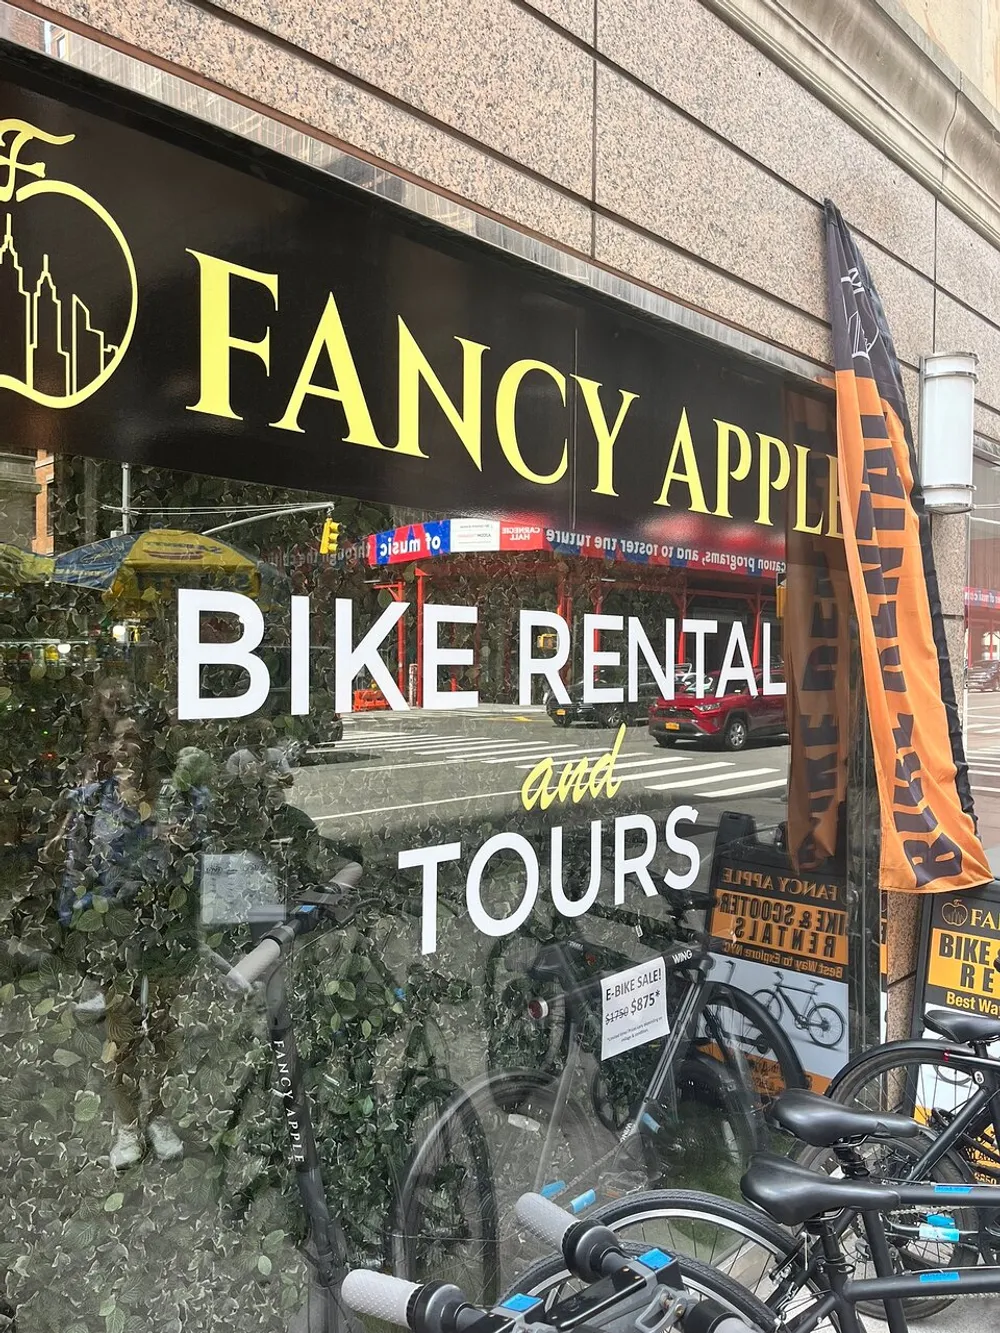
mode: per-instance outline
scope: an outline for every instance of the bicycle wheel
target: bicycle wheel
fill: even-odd
[[[684,1256],[679,1261],[685,1288],[695,1294],[712,1299],[743,1320],[753,1329],[769,1333],[778,1326],[773,1313],[736,1280],[694,1259]],[[523,1275],[508,1294],[521,1293],[543,1298],[546,1310],[563,1296],[582,1289],[586,1284],[570,1275],[561,1256],[551,1256],[535,1263]],[[626,1253],[639,1256],[646,1247],[626,1242]]]
[[[790,1322],[808,1307],[814,1297],[827,1289],[824,1281],[807,1276],[805,1261],[797,1256],[798,1238],[756,1209],[745,1204],[700,1191],[667,1189],[636,1194],[589,1211],[586,1220],[611,1227],[622,1239],[646,1249],[653,1244],[671,1253],[706,1264],[737,1281],[778,1316]],[[836,1320],[825,1320],[817,1327],[827,1333],[838,1327]]]
[[[739,1180],[753,1153],[765,1145],[766,1128],[762,1108],[748,1070],[739,1071],[709,1044],[702,1050],[694,1040],[672,1077],[669,1073],[655,1095],[658,1105],[635,1122],[654,1071],[657,1053],[654,1048],[639,1048],[598,1066],[591,1081],[591,1105],[602,1126],[614,1135],[605,1157],[588,1181],[603,1201],[671,1184],[681,1188],[709,1186],[723,1195],[737,1195]],[[625,1137],[626,1127],[632,1124],[635,1132]]]
[[[553,1124],[559,1080],[528,1072],[491,1075],[467,1091],[460,1092],[431,1127],[412,1160],[401,1187],[392,1230],[394,1271],[418,1283],[437,1278],[459,1283],[473,1301],[494,1304],[501,1286],[524,1267],[526,1242],[513,1211],[520,1194],[545,1186],[554,1191],[562,1185],[576,1194],[583,1193],[597,1157],[590,1122],[573,1103],[567,1104]],[[482,1144],[485,1161],[469,1161],[469,1145]],[[545,1180],[538,1179],[544,1153],[547,1158]]]
[[[698,1158],[705,1159],[705,1170],[711,1168],[709,1176],[699,1172],[695,1179],[705,1180],[716,1174],[718,1184],[732,1194],[753,1154],[767,1147],[767,1131],[756,1089],[748,1085],[749,1070],[739,1079],[729,1067],[699,1051],[682,1061],[674,1086],[678,1097],[676,1141],[670,1156],[676,1160],[680,1154],[693,1171]]]
[[[497,1221],[490,1166],[490,1146],[472,1103],[462,1090],[453,1086],[451,1096],[434,1107],[429,1104],[414,1127],[420,1138],[399,1187],[388,1224],[387,1247],[394,1271],[419,1282],[438,1277],[452,1265],[456,1280],[475,1298],[494,1300],[500,1288]]]
[[[942,1066],[941,1052],[950,1048],[922,1042],[901,1042],[878,1049],[851,1063],[832,1081],[827,1096],[880,1113],[899,1113],[913,1116],[924,1123],[930,1136],[947,1126],[956,1111],[977,1089],[970,1073],[956,1080],[954,1066]],[[901,1271],[976,1264],[981,1249],[975,1210],[948,1210],[963,1238],[957,1243],[921,1240],[910,1233],[919,1220],[912,1211],[887,1218],[890,1248]],[[941,1183],[967,1183],[983,1173],[996,1179],[996,1146],[986,1137],[991,1127],[987,1111],[961,1142],[929,1167],[923,1178]],[[887,1160],[874,1159],[870,1168],[885,1179],[907,1177],[911,1166],[927,1146],[924,1140],[904,1140],[888,1145],[868,1144],[866,1156],[882,1147],[889,1155]],[[903,1302],[910,1318],[919,1319],[946,1309],[953,1298],[919,1297]],[[800,1158],[825,1169],[837,1169],[823,1150],[811,1150]],[[994,1248],[982,1260],[992,1263]]]
[[[740,1051],[749,1065],[755,1087],[765,1106],[782,1090],[808,1087],[808,1080],[800,1059],[788,1035],[771,1013],[753,996],[730,983],[708,982],[699,1033],[713,1040],[711,1018],[713,1014],[725,1037]]]
[[[781,997],[775,989],[763,990],[754,993],[753,997],[767,1012],[775,1022],[780,1021],[783,1011],[783,1003]]]
[[[832,1048],[837,1046],[843,1038],[845,1027],[843,1015],[834,1007],[828,1004],[816,1004],[808,1013],[807,1019],[809,1036],[814,1043],[824,1048]]]

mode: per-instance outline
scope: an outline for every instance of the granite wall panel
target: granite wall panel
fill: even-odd
[[[599,67],[597,89],[596,202],[605,210],[616,213],[767,293],[824,319],[826,310],[822,215],[818,207],[622,76]]]
[[[986,407],[1000,410],[1000,329],[940,291],[937,298],[937,312],[934,350],[947,351],[973,351],[979,356],[977,397]]]
[[[591,238],[590,212],[585,204],[497,159],[482,150],[269,40],[266,35],[246,30],[182,0],[126,0],[118,5],[105,0],[62,0],[64,12],[172,63],[190,70],[418,177],[571,248],[589,253]],[[115,71],[95,71],[114,78]]]
[[[598,0],[598,50],[650,87],[815,200],[832,197],[848,219],[883,246],[928,274],[933,272],[933,196],[827,106],[696,0],[619,0]]]
[[[825,321],[774,299],[761,290],[749,287],[664,243],[617,221],[598,216],[595,228],[595,258],[601,263],[658,290],[681,293],[685,301],[720,319],[822,362],[827,362],[831,359],[830,332]]]
[[[697,0],[473,0],[403,0],[388,9],[372,0],[319,0],[310,8],[267,0],[225,0],[209,9],[185,0],[58,0],[67,15],[329,135],[389,165],[580,253],[593,253],[599,262],[761,336],[819,361],[829,359],[825,262],[819,202],[827,192],[837,199],[855,229],[880,287],[901,356],[912,368],[930,346],[971,346],[983,356],[980,393],[984,406],[1000,409],[1000,371],[987,364],[1000,333],[959,303],[1000,319],[1000,252],[944,207],[939,207],[936,253],[932,195]],[[933,274],[935,262],[942,294],[935,326]]]
[[[396,0],[389,6],[378,0],[314,0],[308,5],[289,4],[284,0],[222,0],[222,7],[248,23],[269,32],[580,194],[590,193],[593,58],[528,11],[509,0]]]

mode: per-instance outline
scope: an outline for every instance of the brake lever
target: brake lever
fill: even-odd
[[[347,891],[343,890],[336,891],[312,889],[298,891],[292,898],[292,905],[299,908],[312,907],[329,914],[339,927],[348,924],[357,913],[360,904],[349,899]]]

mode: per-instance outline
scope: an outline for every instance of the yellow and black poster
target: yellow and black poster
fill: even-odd
[[[937,895],[930,905],[930,926],[924,969],[924,1009],[940,1007],[1000,1019],[1000,970],[996,969],[1000,956],[1000,886],[992,885],[988,889],[957,895]]]
[[[796,873],[787,856],[763,851],[759,856],[719,855],[714,862],[709,930],[717,959],[713,975],[752,996],[787,1033],[813,1088],[822,1092],[849,1057],[848,1006],[849,922],[844,879],[828,873]]]
[[[936,895],[925,904],[922,954],[917,970],[923,984],[916,987],[912,1034],[940,1040],[941,1032],[925,1027],[925,1015],[931,1010],[944,1009],[1000,1021],[1000,882],[960,894]],[[939,1067],[930,1066],[918,1081],[915,1114],[927,1119],[932,1107],[939,1113],[953,1110],[964,1103],[971,1092],[970,1075],[957,1072],[953,1080],[943,1076]],[[982,1180],[995,1183],[1000,1159],[990,1126],[973,1152]]]

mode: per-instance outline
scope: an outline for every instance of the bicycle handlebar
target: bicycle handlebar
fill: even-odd
[[[366,1270],[352,1270],[346,1276],[342,1285],[341,1294],[346,1304],[358,1314],[367,1315],[403,1327],[409,1327],[408,1315],[409,1303],[420,1289],[418,1284],[384,1274]]]
[[[577,1219],[555,1203],[536,1193],[525,1193],[517,1200],[516,1209],[517,1218],[544,1243],[561,1251],[568,1267],[574,1275],[588,1282],[595,1282],[627,1265],[629,1260],[620,1240],[612,1230],[603,1226]]]
[[[517,1203],[517,1217],[545,1243],[561,1249],[569,1271],[592,1286],[580,1294],[568,1295],[546,1309],[541,1297],[522,1294],[510,1295],[490,1311],[470,1303],[459,1287],[442,1281],[418,1285],[388,1275],[355,1270],[347,1275],[340,1290],[344,1301],[352,1310],[409,1328],[414,1333],[491,1333],[555,1333],[559,1328],[583,1326],[612,1333],[665,1333],[680,1326],[684,1333],[761,1333],[712,1299],[698,1299],[684,1289],[682,1271],[675,1259],[654,1247],[641,1255],[629,1256],[620,1240],[610,1228],[578,1220],[541,1195],[525,1193]]]
[[[251,992],[255,984],[264,979],[272,972],[298,936],[314,928],[321,918],[322,909],[336,906],[341,898],[329,889],[315,895],[315,901],[304,903],[288,921],[274,927],[265,934],[257,945],[230,967],[225,976],[226,986],[237,995]],[[348,862],[333,877],[329,884],[344,890],[354,890],[360,881],[362,868],[357,862]]]
[[[229,989],[235,993],[247,993],[252,991],[255,984],[271,971],[281,958],[283,950],[281,944],[275,939],[267,936],[252,950],[241,958],[239,962],[230,968],[225,977],[225,982]]]
[[[563,1245],[563,1239],[576,1220],[562,1208],[539,1193],[525,1193],[518,1199],[515,1210],[519,1221],[525,1225],[536,1237],[554,1249],[561,1250]]]

